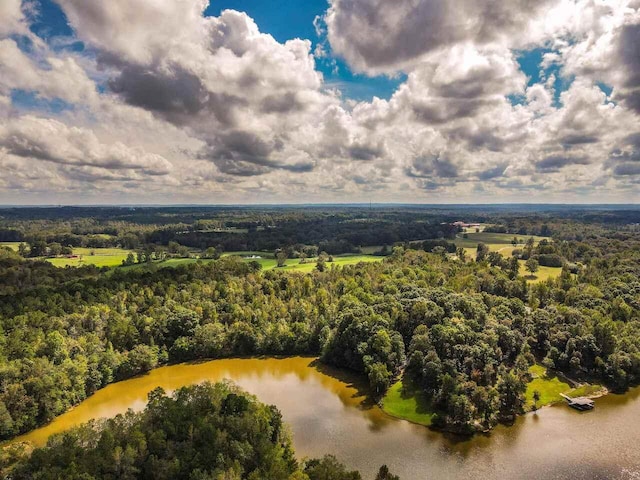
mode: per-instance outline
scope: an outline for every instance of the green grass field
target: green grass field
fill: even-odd
[[[94,265],[100,267],[109,267],[120,266],[130,252],[129,250],[114,248],[83,248],[79,247],[73,249],[73,254],[80,256],[77,258],[43,258],[47,261],[57,267],[63,268],[68,266],[73,267],[77,267],[87,265]]]
[[[489,247],[490,251],[499,251],[502,249],[509,248],[513,249],[512,241],[514,237],[517,237],[519,241],[517,248],[522,248],[529,237],[533,237],[536,244],[543,239],[549,239],[545,237],[526,235],[521,235],[498,233],[483,232],[477,233],[474,232],[466,234],[468,238],[463,238],[463,234],[459,234],[454,242],[458,247],[471,248],[475,251],[478,243],[485,243]]]
[[[527,279],[527,282],[532,283],[536,283],[540,282],[545,281],[550,278],[555,278],[559,277],[562,271],[562,267],[552,267],[540,266],[537,272],[533,276],[528,272],[525,267],[525,260],[519,260],[520,266],[519,274]]]
[[[264,259],[271,258],[275,258],[274,253],[265,251],[236,251],[232,252],[227,252],[222,254],[222,256],[238,256],[245,257],[258,256]]]
[[[268,270],[277,269],[283,271],[294,271],[306,273],[314,271],[316,266],[316,259],[309,259],[305,264],[300,264],[298,259],[290,259],[286,261],[285,267],[278,268],[276,259],[272,258],[265,258],[253,259],[245,257],[262,253],[266,255],[271,255],[265,252],[228,252],[222,256],[229,256],[236,255],[241,257],[245,262],[256,261],[262,266],[262,270]],[[362,262],[372,262],[381,261],[384,257],[378,257],[361,255],[346,256],[334,257],[334,261],[325,263],[328,269],[333,265],[338,266],[353,265]],[[159,268],[167,268],[196,263],[200,261],[204,263],[213,261],[209,259],[184,258],[173,258],[154,263]],[[135,269],[144,268],[147,264],[136,264],[120,268],[124,269]]]
[[[0,245],[0,247],[8,247],[14,251],[18,251],[18,248],[21,242],[1,242]]]
[[[277,267],[277,260],[273,258],[262,258],[260,259],[245,259],[245,261],[255,261],[261,264],[263,270],[267,270],[276,269],[284,271],[312,272],[316,267],[316,259],[307,259],[305,263],[301,264],[299,259],[287,259],[284,267]],[[373,262],[382,261],[383,257],[364,255],[347,255],[343,256],[335,256],[332,262],[326,262],[326,268],[329,269],[333,266],[338,266],[353,265],[362,262]]]
[[[365,246],[360,248],[361,253],[366,255],[370,255],[381,250],[382,250],[383,246]],[[391,251],[393,247],[394,246],[388,246],[388,249]]]
[[[533,406],[533,397],[534,391],[538,391],[540,395],[540,399],[536,405],[539,407],[562,401],[561,393],[566,393],[571,390],[571,386],[567,383],[555,376],[548,375],[545,367],[536,364],[530,367],[529,371],[535,378],[527,385],[527,389],[525,394],[526,398],[526,409],[531,410]]]
[[[562,401],[561,393],[574,397],[589,395],[601,391],[602,387],[599,385],[584,385],[573,390],[571,385],[557,376],[549,373],[542,365],[537,364],[530,367],[529,371],[535,378],[527,385],[525,409],[532,410],[534,404],[533,399],[534,391],[538,391],[540,395],[540,399],[537,404],[538,407],[548,405]]]
[[[427,426],[431,425],[432,420],[434,413],[431,408],[430,402],[424,397],[422,393],[416,391],[409,385],[405,385],[402,379],[389,388],[382,401],[382,408],[384,412],[394,417],[402,419],[418,424]]]

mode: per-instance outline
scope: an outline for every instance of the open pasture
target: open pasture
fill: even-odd
[[[73,257],[43,258],[47,261],[57,267],[77,267],[87,265],[94,265],[100,267],[112,267],[121,265],[131,251],[118,248],[85,248],[79,247],[73,249]]]
[[[307,259],[305,263],[300,263],[300,259],[287,259],[284,267],[277,267],[277,260],[273,258],[264,258],[256,259],[246,258],[245,261],[255,261],[261,264],[263,270],[267,270],[276,269],[286,271],[311,272],[316,268],[317,258]],[[374,262],[381,261],[384,257],[365,255],[346,255],[342,256],[334,256],[332,262],[325,263],[327,269],[337,266],[353,265],[362,262]]]
[[[523,248],[528,238],[533,238],[536,244],[548,237],[499,233],[483,232],[477,233],[467,233],[467,239],[462,236],[466,234],[459,234],[453,242],[459,247],[476,249],[478,243],[484,243],[489,247],[490,251],[500,251],[506,248],[514,248],[512,242],[514,237],[518,238],[518,243],[515,248]]]

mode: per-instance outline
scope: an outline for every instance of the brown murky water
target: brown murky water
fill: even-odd
[[[385,463],[404,480],[427,479],[640,479],[640,388],[620,397],[613,395],[597,400],[595,411],[580,413],[560,404],[523,417],[510,427],[499,427],[489,435],[464,440],[449,437],[422,427],[388,417],[376,406],[368,405],[356,377],[328,369],[309,358],[296,357],[283,359],[229,359],[159,368],[147,375],[108,386],[50,424],[19,438],[40,445],[51,435],[93,418],[113,416],[130,408],[138,410],[144,407],[148,392],[159,385],[169,392],[182,386],[209,380],[230,379],[265,402],[277,406],[290,426],[298,455],[314,457],[331,452],[350,467],[360,469],[367,479],[372,479],[379,466]]]

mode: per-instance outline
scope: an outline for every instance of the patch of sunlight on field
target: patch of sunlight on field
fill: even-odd
[[[276,268],[285,271],[289,271],[310,272],[315,270],[317,262],[316,259],[307,259],[306,262],[301,264],[299,259],[288,259],[286,262],[285,267],[277,267],[277,261],[274,259],[264,259],[260,260],[256,260],[262,265],[264,270],[268,270]],[[377,262],[382,261],[384,257],[365,255],[351,255],[347,256],[333,256],[333,262],[325,262],[326,269],[332,268],[332,266],[339,267],[357,264],[361,262]],[[251,259],[246,260],[251,262]]]
[[[539,266],[538,270],[535,274],[531,275],[526,269],[524,260],[519,260],[520,268],[519,272],[520,276],[526,278],[528,283],[536,283],[545,281],[551,278],[558,278],[562,271],[562,267],[553,267]]]
[[[62,257],[52,258],[42,258],[59,268],[70,267],[76,267],[88,265],[94,265],[98,267],[112,267],[121,265],[131,251],[117,248],[80,248],[73,248],[73,258]]]
[[[473,233],[468,233],[465,239],[462,234],[458,234],[454,242],[457,246],[465,248],[471,248],[475,249],[479,243],[484,243],[489,247],[490,251],[498,251],[506,247],[517,248],[523,248],[527,240],[532,237],[536,244],[545,239],[550,240],[546,237],[523,235],[483,232],[477,233]],[[514,237],[518,238],[518,244],[514,247],[512,243]]]
[[[256,262],[261,265],[263,271],[268,270],[277,269],[283,271],[294,271],[307,273],[315,270],[317,259],[307,259],[306,263],[301,264],[299,259],[288,259],[283,267],[277,267],[277,260],[273,258],[245,258],[261,252],[230,252],[224,256],[236,255],[241,257],[244,262]],[[326,268],[329,269],[333,266],[340,267],[347,265],[354,265],[363,262],[375,262],[382,261],[384,257],[361,255],[347,255],[345,256],[334,257],[334,262],[326,262]],[[164,268],[173,267],[191,264],[199,262],[205,263],[213,261],[210,259],[183,258],[174,258],[152,263],[159,268]],[[122,267],[124,269],[135,269],[144,268],[150,264],[135,264],[130,266]],[[261,253],[268,255],[265,251]]]

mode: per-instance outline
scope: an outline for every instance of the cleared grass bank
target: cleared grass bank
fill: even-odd
[[[408,382],[406,383],[401,379],[389,388],[381,403],[382,408],[384,412],[394,417],[406,420],[410,422],[426,426],[431,425],[434,414],[429,400],[425,397],[423,393],[412,387]]]
[[[534,392],[536,391],[540,394],[540,398],[537,403],[537,408],[548,405],[564,401],[560,394],[565,394],[571,397],[588,396],[602,391],[603,387],[599,385],[594,385],[586,384],[574,389],[567,381],[550,372],[544,366],[535,364],[528,370],[534,378],[527,386],[526,395],[526,410],[532,410],[534,406]]]

